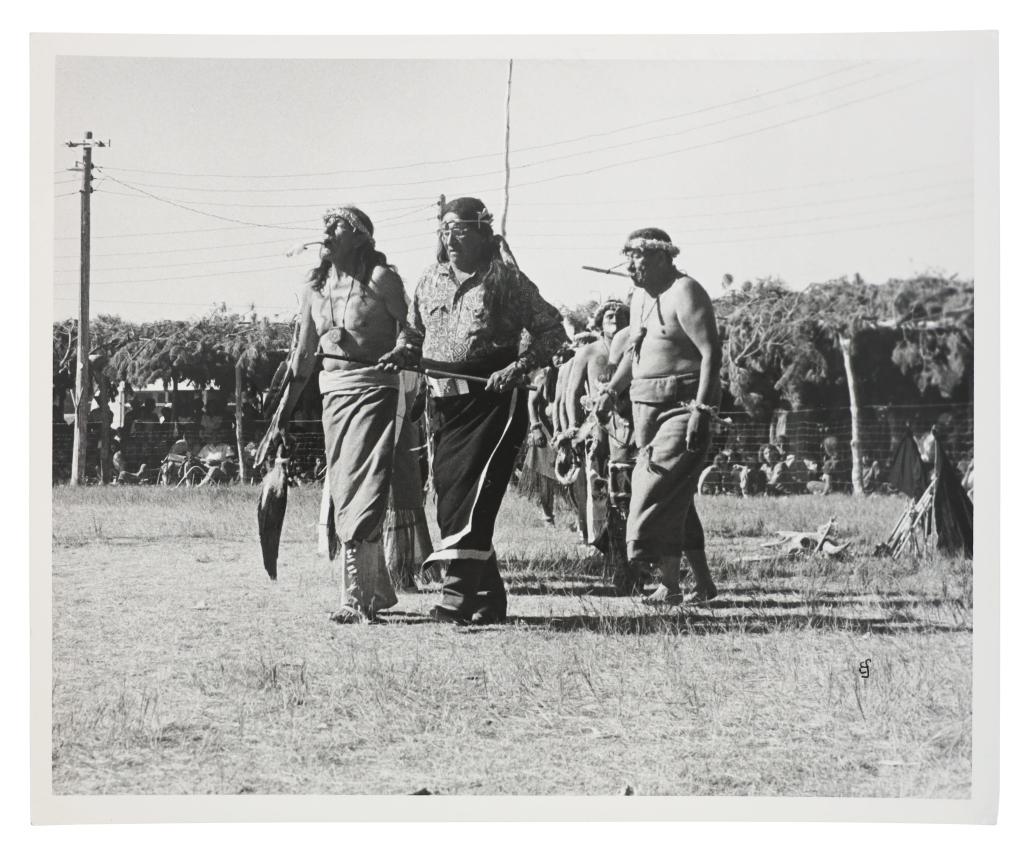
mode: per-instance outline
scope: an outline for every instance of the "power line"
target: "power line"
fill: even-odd
[[[205,251],[211,251],[234,248],[240,248],[294,242],[294,238],[288,237],[276,240],[268,240],[199,247],[194,247],[170,249],[153,249],[138,251],[112,252],[102,253],[92,253],[92,257],[117,257],[143,255],[189,253]],[[79,255],[65,255],[55,255],[55,259],[73,259]]]
[[[777,239],[787,239],[873,229],[895,225],[935,221],[966,215],[972,211],[962,210],[930,217],[905,219],[860,225],[852,225],[828,230],[786,234],[777,234],[722,240],[700,241],[686,240],[687,246],[726,245]],[[285,269],[296,271],[302,268],[294,265],[251,270],[232,270],[166,278],[132,279],[113,281],[91,282],[95,285],[162,283],[239,274],[255,274]],[[782,225],[803,224],[829,218],[840,218],[844,215],[870,215],[875,211],[866,211],[855,214],[843,214],[833,217],[815,217],[810,219],[746,226],[692,229],[681,233],[693,233],[711,230],[744,230],[754,228],[778,227]],[[556,245],[542,246],[519,243],[519,248],[532,251],[581,251],[606,250],[611,248],[610,244],[592,245]],[[394,254],[428,250],[434,246],[415,246]],[[57,282],[54,286],[75,286],[70,283]],[[566,236],[587,236],[583,234],[567,234]],[[923,205],[910,205],[899,209]]]
[[[756,135],[771,130],[805,121],[853,105],[876,99],[938,77],[943,75],[933,75],[862,97],[840,103],[815,112],[785,120],[762,127],[714,140],[664,152],[612,163],[580,171],[567,173],[515,184],[512,185],[517,188],[542,184],[570,177],[583,176],[622,166],[635,164],[713,146],[737,139]]]
[[[157,305],[183,307],[229,305],[223,300],[213,300],[205,302],[185,302],[142,300],[131,300],[125,299],[109,300],[99,299],[94,301],[100,304],[122,304],[145,305]],[[298,305],[293,306],[273,305],[258,305],[248,302],[242,303],[233,301],[229,306],[236,307],[268,309],[293,310],[297,311]],[[74,297],[55,296],[54,301],[68,301]]]
[[[282,242],[293,243],[293,239],[288,239],[219,246],[164,250],[151,250],[140,252],[122,252],[97,255],[93,253],[92,257],[108,257],[142,255],[157,255],[188,252],[201,252],[242,247],[264,246]],[[223,263],[232,263],[275,258],[279,259],[283,256],[280,251],[271,254],[237,257],[207,259],[174,263],[158,263],[159,268],[168,268]],[[99,272],[153,269],[152,266],[129,266],[125,267],[106,267],[93,270]],[[394,238],[388,242],[390,246],[405,240],[410,240],[430,235],[421,231],[416,233]],[[77,255],[61,255],[59,259],[72,259]],[[56,269],[58,273],[75,271],[64,269]]]
[[[632,146],[648,142],[677,137],[732,121],[770,111],[840,91],[848,87],[865,83],[882,76],[889,76],[892,72],[882,71],[820,92],[814,92],[777,104],[770,104],[738,116],[728,116],[711,122],[672,132],[623,142],[579,152],[564,154],[531,163],[518,164],[517,169],[528,168],[574,157]]]
[[[572,152],[518,165],[517,170],[539,167],[548,163],[574,158],[686,134],[724,123],[738,120],[813,98],[821,97],[893,73],[886,70],[824,90],[816,92],[779,104],[770,104],[743,114],[727,117],[671,133],[601,147],[579,152]],[[151,186],[155,188],[219,193],[230,192],[270,192],[329,191],[350,193],[355,190],[376,189],[394,189],[489,177],[504,174],[500,169],[461,175],[450,175],[403,182],[384,182],[352,185],[334,190],[324,190],[320,188],[282,189],[265,188],[247,189],[201,188],[139,183],[130,185],[135,190],[157,197],[140,187]],[[172,202],[180,205],[184,202],[205,207],[300,209],[325,206],[324,203],[267,203],[217,202],[190,198]],[[118,180],[124,186],[130,186],[126,182]],[[524,187],[530,183],[517,184]]]
[[[593,148],[588,151],[570,153],[518,165],[517,170],[535,168],[554,162],[597,154],[623,147],[677,136],[782,108],[809,98],[820,97],[881,77],[892,75],[891,71],[882,71],[872,75],[848,82],[830,89],[813,92],[790,101],[768,104],[756,110],[683,129],[675,132]],[[325,190],[320,187],[235,189],[176,186],[164,184],[128,183],[118,179],[117,182],[154,198],[159,198],[141,187],[148,185],[165,189],[180,189],[205,193],[250,193],[254,191],[278,193],[282,191],[334,191],[347,193],[359,189],[392,189],[472,179],[504,174],[501,169],[462,175],[447,175],[408,181],[368,183],[355,184],[332,190]],[[325,203],[291,204],[262,204],[202,201],[195,199],[174,200],[160,199],[181,207],[184,203],[206,207],[253,208],[297,208],[324,207]]]
[[[686,214],[674,214],[667,218],[670,222],[685,219],[706,219],[718,216],[729,216],[828,205],[836,205],[857,201],[891,197],[913,191],[922,191],[964,183],[964,178],[884,193],[872,193],[802,203],[716,212],[705,212]],[[127,252],[93,253],[92,257],[116,257],[146,255],[159,255],[202,252],[295,242],[291,237],[282,239],[173,249],[162,249]],[[163,268],[180,266],[243,261],[281,257],[277,254],[208,260],[174,264],[159,264]],[[606,218],[575,218],[571,221],[582,223],[609,222],[629,223],[630,219],[623,217]],[[725,230],[754,227],[768,227],[789,222],[773,222],[742,226],[717,226],[699,230]],[[420,231],[404,237],[393,235],[384,249],[403,239],[414,239],[432,232],[432,226],[429,232]],[[519,236],[583,236],[578,233],[561,234],[546,232],[522,232]],[[829,217],[818,216],[809,221],[818,221],[824,218],[863,215],[877,211],[848,212]],[[144,269],[149,267],[108,267],[98,271],[104,272],[133,269]],[[933,199],[909,205],[913,207],[929,203],[936,203],[946,199]],[[563,219],[539,219],[530,217],[527,222],[564,221]],[[56,259],[73,259],[78,255],[57,255]],[[902,205],[894,209],[905,209],[908,205]],[[951,198],[965,197],[962,193]],[[61,272],[69,270],[55,270]]]
[[[224,231],[247,230],[250,226],[246,225],[236,226],[222,226],[205,228],[174,230],[150,232],[139,232],[119,234],[94,235],[92,239],[115,239],[160,236],[168,236],[188,234],[204,234]],[[279,226],[292,224],[298,225],[307,220],[297,220],[287,223],[275,223]],[[76,239],[76,237],[55,237],[56,240]],[[129,195],[124,192],[117,194]],[[108,190],[107,194],[111,194]]]
[[[790,84],[721,103],[670,116],[659,118],[622,126],[616,129],[584,135],[555,142],[514,149],[514,153],[551,147],[594,138],[599,138],[630,130],[678,119],[685,118],[778,93],[840,74],[870,64],[869,62],[860,62],[849,66],[809,78]]]
[[[904,188],[888,192],[874,193],[813,201],[805,200],[795,203],[756,208],[750,208],[720,211],[706,211],[695,213],[672,214],[665,218],[678,219],[699,218],[756,213],[807,207],[847,203],[851,201],[890,197],[911,192],[924,191],[951,185],[971,182],[970,177],[921,186]],[[628,217],[620,217],[592,218],[573,217],[571,221],[588,222],[627,222],[635,220],[636,216]],[[700,198],[705,196],[681,196],[676,198],[652,199],[645,202],[687,200]],[[530,217],[528,222],[564,222],[565,218],[546,218]],[[858,179],[850,179],[843,182],[851,182]]]
[[[772,235],[731,240],[711,241],[699,242],[692,245],[708,245],[731,244],[778,239],[800,238],[808,236],[814,236],[835,234],[889,227],[897,225],[914,224],[950,219],[973,214],[973,210],[961,210],[929,217],[905,219],[877,223],[796,234]]]
[[[530,207],[558,206],[576,206],[619,205],[632,203],[643,204],[665,201],[702,200],[756,195],[776,192],[782,193],[800,190],[885,179],[923,172],[950,169],[955,164],[949,163],[941,163],[910,169],[877,173],[870,175],[860,175],[824,181],[747,189],[730,192],[705,193],[676,196],[647,197],[643,198],[621,198],[565,201],[547,200],[527,202]]]
[[[730,245],[769,240],[799,238],[813,236],[844,233],[907,224],[915,224],[954,218],[973,214],[971,210],[963,210],[934,216],[873,223],[866,225],[855,225],[821,231],[768,235],[745,238],[737,238],[722,240],[700,241],[686,241],[684,248],[689,247],[715,245]],[[602,245],[541,246],[517,243],[516,250],[541,251],[591,251],[612,250],[613,246],[607,244]]]
[[[281,258],[281,253],[275,253],[264,255],[248,256],[237,258],[227,258],[176,263],[161,263],[157,266],[161,269],[210,264],[225,263],[234,263],[275,258]],[[132,271],[148,269],[153,269],[150,267],[126,266],[128,267],[108,267],[100,269],[94,267],[93,271],[103,273],[117,271]],[[72,272],[75,270],[55,269],[56,273]]]
[[[737,225],[722,225],[683,229],[677,231],[673,229],[674,233],[697,233],[711,231],[747,230],[755,228],[770,228],[782,225],[801,224],[857,216],[873,215],[895,211],[931,206],[972,197],[972,193],[959,193],[939,198],[896,206],[880,210],[850,211],[829,215],[818,215],[808,219],[800,219]],[[587,235],[578,233],[568,233],[522,232],[523,237],[534,237],[539,236],[546,237],[561,236],[575,237]]]
[[[281,209],[328,208],[337,204],[336,199],[304,203],[268,204],[241,202],[216,202],[193,199],[185,199],[189,205],[236,208],[276,208]],[[150,192],[135,185],[107,175],[107,178],[127,188],[156,200],[212,217],[257,227],[282,227],[261,223],[255,223],[232,219],[185,206],[181,200],[167,198]],[[422,202],[436,197],[432,194],[397,198],[382,199],[381,203],[402,202]],[[128,197],[139,197],[136,194],[105,190],[107,194]]]
[[[676,196],[651,197],[628,199],[602,199],[579,201],[564,201],[544,200],[527,202],[527,206],[535,207],[554,206],[596,206],[600,205],[645,204],[664,201],[699,200],[736,197],[814,188],[898,177],[927,171],[948,170],[952,163],[938,163],[932,165],[868,175],[859,175],[833,180],[765,187],[728,192],[695,194]],[[158,236],[170,236],[240,230],[246,230],[250,225],[229,225],[205,228],[95,235],[92,239],[115,239]],[[303,219],[270,224],[275,227],[299,225],[308,220]],[[433,210],[436,205],[432,204],[406,208],[406,212]],[[78,239],[70,237],[54,237],[58,240]],[[375,219],[375,222],[384,223],[386,219]],[[134,197],[127,193],[117,193]]]
[[[92,281],[93,286],[175,282],[180,281],[225,276],[229,275],[256,274],[274,271],[289,270],[297,273],[309,268],[294,264],[286,266],[265,267],[257,269],[229,270],[207,273],[170,277],[116,280],[112,281]],[[411,247],[391,253],[399,254],[422,251],[426,251],[434,247],[433,245]],[[55,282],[54,286],[75,286],[69,282]]]
[[[141,189],[136,190],[142,194],[160,202],[164,203],[195,213],[224,221],[256,227],[267,228],[280,228],[292,230],[306,230],[303,228],[288,228],[285,226],[277,226],[260,223],[250,222],[238,219],[223,216],[205,211],[197,210],[193,208],[172,200],[165,199]],[[137,189],[111,175],[106,175],[109,179],[120,185],[125,186],[130,189]]]
[[[220,244],[209,246],[198,246],[182,248],[154,249],[131,251],[92,253],[92,257],[117,257],[143,255],[155,255],[189,253],[280,244],[295,244],[295,237],[286,237],[281,239],[252,241],[240,243]],[[214,230],[245,230],[240,226],[239,228],[208,229],[180,232],[160,232],[169,234],[180,233],[200,233],[204,234]],[[55,259],[72,259],[79,256],[76,254],[55,255]],[[150,236],[156,234],[140,234],[135,236]],[[431,232],[433,229],[433,220],[431,220]],[[401,224],[418,224],[410,222]],[[387,220],[377,220],[382,223]],[[416,208],[425,210],[430,208]]]
[[[560,140],[512,149],[515,154],[544,149],[594,138],[599,138],[659,123],[685,118],[786,91],[862,67],[871,63],[860,62],[776,88],[681,113]],[[358,169],[346,169],[324,172],[271,175],[263,174],[211,174],[148,170],[116,167],[114,171],[168,176],[225,179],[290,179],[310,177],[326,177],[345,174],[362,174],[380,171],[392,171],[438,165],[451,165],[472,160],[503,156],[502,151],[452,158]],[[246,191],[242,190],[223,190],[228,191]]]
[[[907,224],[913,224],[950,219],[970,214],[966,210],[930,217],[906,219],[818,231],[726,240],[695,242],[688,242],[688,246],[727,245],[778,239],[798,239],[806,237],[875,229]],[[209,302],[169,302],[142,300],[116,299],[118,300],[93,300],[103,304],[133,304],[183,306],[199,306],[225,304],[223,300],[213,300]],[[586,246],[538,247],[520,244],[519,248],[531,251],[567,250],[584,251],[601,250],[607,246]],[[246,303],[244,305],[264,309],[297,310],[297,306],[261,305],[253,305]],[[54,296],[55,301],[69,301],[76,297]],[[170,281],[183,279],[163,279]]]
[[[226,276],[228,275],[255,274],[274,271],[289,270],[296,272],[301,271],[302,267],[292,266],[279,266],[240,270],[230,270],[173,277],[130,279],[111,281],[92,281],[93,286],[132,284],[157,283]],[[73,286],[72,284],[56,282],[54,286]]]

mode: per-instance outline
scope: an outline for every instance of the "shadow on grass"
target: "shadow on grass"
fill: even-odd
[[[814,589],[812,593],[807,589],[758,586],[729,586],[726,591],[729,595],[748,596],[762,598],[767,595],[790,595],[805,599],[809,597],[812,602],[847,603],[852,605],[870,603],[873,599],[886,606],[936,605],[949,603],[948,599],[938,596],[915,596],[904,591],[840,590]]]
[[[720,598],[703,605],[715,609],[739,608],[774,609],[795,609],[824,604],[835,606],[843,605],[858,606],[874,603],[880,606],[896,609],[917,606],[937,606],[950,603],[948,599],[937,596],[916,596],[901,592],[839,591],[835,590],[751,587],[720,587]],[[541,583],[534,585],[519,585],[513,582],[507,582],[508,596],[601,597],[623,597],[609,585],[578,583],[562,585]]]
[[[490,632],[511,626],[529,629],[562,632],[582,631],[614,635],[672,634],[681,635],[766,634],[787,631],[816,630],[869,634],[894,635],[971,632],[969,625],[926,621],[898,611],[876,616],[855,616],[830,613],[783,613],[778,609],[807,605],[796,602],[772,606],[772,602],[740,602],[721,599],[701,605],[701,611],[680,609],[664,612],[633,612],[625,614],[510,615],[506,626],[471,627],[452,627],[461,632]],[[394,610],[381,613],[379,623],[410,626],[436,623],[425,613]]]
[[[698,635],[715,635],[735,633],[759,635],[786,631],[813,630],[842,631],[854,633],[894,635],[920,633],[944,633],[969,632],[968,628],[944,624],[934,624],[903,617],[850,617],[818,614],[788,615],[747,614],[722,617],[690,613],[667,613],[663,614],[540,616],[514,616],[509,618],[509,624],[527,628],[566,632],[584,631],[611,634],[638,635],[657,634]],[[464,628],[468,633],[497,628]]]

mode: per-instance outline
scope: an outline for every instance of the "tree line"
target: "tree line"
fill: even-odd
[[[732,406],[762,420],[779,408],[796,410],[848,405],[851,382],[861,405],[916,404],[971,401],[973,393],[974,282],[927,276],[872,285],[855,276],[794,290],[774,277],[730,287],[714,302],[724,349],[722,380]],[[222,307],[194,319],[133,323],[112,315],[99,315],[92,321],[92,369],[114,384],[124,380],[137,388],[159,381],[169,390],[187,382],[201,389],[214,386],[233,391],[239,367],[245,384],[265,389],[291,344],[294,324],[231,312]],[[53,391],[72,390],[75,377],[76,321],[70,318],[53,324]],[[580,329],[598,305],[592,301],[562,309],[567,318]]]
[[[230,312],[223,306],[193,320],[164,320],[134,323],[113,315],[98,315],[90,324],[91,337],[90,374],[96,391],[100,383],[117,384],[123,381],[137,388],[160,382],[172,393],[172,406],[179,386],[188,383],[201,390],[215,386],[227,392],[237,392],[247,387],[266,388],[291,345],[293,327],[291,323],[274,322],[255,316]],[[73,318],[53,323],[53,388],[55,401],[75,388],[77,323]]]
[[[930,274],[873,285],[856,275],[794,290],[775,277],[734,285],[729,275],[722,280],[726,293],[714,301],[723,347],[722,381],[727,409],[744,411],[757,421],[767,420],[780,408],[795,411],[849,406],[851,412],[853,463],[858,464],[858,407],[971,402],[973,394],[974,282]],[[160,381],[170,391],[173,405],[178,387],[187,382],[202,390],[214,386],[239,397],[245,386],[265,390],[292,343],[295,324],[230,312],[223,306],[192,320],[132,323],[113,315],[100,315],[92,322],[91,372],[95,386],[126,382],[138,388]],[[75,385],[76,321],[70,319],[53,323],[53,385],[55,404]],[[598,305],[595,301],[562,308],[567,321],[580,328]]]

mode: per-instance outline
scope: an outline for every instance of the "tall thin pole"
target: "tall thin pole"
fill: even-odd
[[[505,171],[504,194],[504,202],[500,226],[500,232],[503,237],[506,233],[506,224],[509,202],[510,164],[510,111],[512,76],[513,60],[509,59],[506,104],[505,150],[504,155]]]
[[[243,483],[247,482],[249,474],[247,464],[244,441],[243,389],[244,376],[242,359],[240,358],[236,361],[234,370],[235,384],[235,429],[239,468],[239,480]]]
[[[79,290],[76,385],[75,429],[73,447],[71,485],[85,484],[87,433],[87,426],[91,400],[89,369],[90,337],[89,320],[90,242],[90,199],[92,191],[92,147],[107,147],[103,142],[93,141],[92,132],[86,132],[83,142],[67,142],[67,147],[83,147],[81,207],[80,285]]]

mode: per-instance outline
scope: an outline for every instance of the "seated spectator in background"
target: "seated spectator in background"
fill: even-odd
[[[713,463],[702,472],[698,482],[698,494],[705,495],[734,494],[739,491],[737,476],[725,453],[717,453],[713,459]]]
[[[882,467],[878,460],[874,459],[867,455],[863,455],[861,463],[862,475],[862,487],[865,494],[869,494],[879,492],[882,488],[884,480]]]
[[[739,481],[741,494],[745,497],[761,495],[766,493],[767,489],[767,475],[761,466],[754,464],[742,464],[739,470]]]
[[[768,494],[777,496],[792,493],[792,481],[789,470],[783,460],[782,454],[778,447],[772,444],[766,444],[761,447],[759,455],[762,463],[761,468],[765,475],[765,490]]]
[[[785,464],[788,469],[791,483],[791,493],[807,493],[807,484],[812,476],[812,470],[807,460],[798,458],[793,454],[789,454],[785,460]]]
[[[159,421],[162,425],[174,422],[173,407],[169,404],[161,407],[159,411]]]
[[[224,426],[225,419],[222,406],[219,401],[211,398],[204,407],[200,423],[200,438],[203,443],[211,443],[220,439]]]
[[[851,484],[849,463],[841,456],[839,439],[834,436],[827,436],[823,442],[823,449],[825,458],[822,468],[822,479],[825,484],[823,492],[826,494],[839,491],[845,492],[850,490]]]

